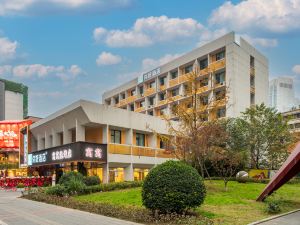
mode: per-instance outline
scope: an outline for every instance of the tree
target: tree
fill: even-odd
[[[215,136],[215,145],[211,147],[210,152],[210,161],[214,170],[224,181],[225,191],[227,191],[227,185],[230,178],[234,176],[238,171],[240,169],[244,166],[247,159],[246,147],[245,142],[246,137],[242,131],[243,121],[239,119],[230,118],[225,120],[218,121],[220,135]]]
[[[178,102],[171,97],[169,97],[169,101],[172,103],[171,112],[173,118],[177,118],[178,123],[173,122],[172,118],[165,116],[169,130],[169,135],[161,137],[179,158],[197,168],[203,178],[208,173],[205,167],[205,161],[207,158],[210,147],[214,141],[214,138],[218,133],[219,126],[215,124],[216,119],[216,110],[221,107],[225,106],[227,101],[226,96],[226,87],[221,87],[217,93],[209,96],[204,94],[205,90],[209,91],[216,85],[211,82],[208,82],[212,77],[214,73],[214,68],[207,72],[208,76],[207,81],[203,75],[203,71],[200,71],[199,68],[195,68],[192,72],[180,76],[186,81],[185,84],[184,96],[186,97]]]
[[[250,154],[251,166],[253,168],[259,169],[263,168],[278,169],[282,163],[286,160],[288,153],[287,154],[288,147],[292,141],[292,135],[290,134],[288,125],[286,120],[284,120],[282,115],[273,108],[268,108],[266,105],[262,104],[249,108],[242,114],[242,118],[244,122],[244,129],[243,131],[247,137],[247,148]]]

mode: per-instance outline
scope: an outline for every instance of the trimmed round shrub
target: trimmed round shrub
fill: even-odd
[[[196,169],[180,161],[168,161],[157,166],[151,170],[145,179],[142,189],[142,197],[143,205],[154,212],[165,214],[170,213],[182,213],[188,209],[198,207],[203,203],[206,193],[205,185],[202,178],[199,174]]]
[[[70,172],[64,173],[59,180],[59,182],[58,183],[62,185],[68,186],[68,184],[71,180],[73,180],[71,181],[76,180],[83,183],[84,182],[84,178],[82,174],[74,171],[72,171]]]
[[[100,183],[100,178],[97,176],[87,176],[89,177],[84,177],[84,183],[88,186],[99,185]]]

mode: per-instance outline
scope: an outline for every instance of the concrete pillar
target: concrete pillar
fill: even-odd
[[[133,181],[134,179],[133,164],[132,164],[128,165],[128,166],[124,168],[124,180],[127,181]]]
[[[37,148],[38,150],[42,150],[44,148],[43,145],[42,136],[38,134],[37,137]]]
[[[103,169],[103,181],[101,182],[105,183],[109,183],[109,163],[105,163],[107,164],[104,164]]]
[[[133,137],[133,130],[132,129],[128,129],[127,131],[126,129],[126,140],[125,144],[130,145],[134,144],[132,143],[133,139],[132,141]]]
[[[67,144],[71,143],[72,136],[71,135],[71,131],[67,129],[65,125],[63,123],[63,144]]]
[[[81,141],[85,141],[85,127],[79,123],[77,119],[76,120],[76,129],[75,127],[76,131],[76,142]]]
[[[149,140],[148,138],[149,143],[149,147],[156,148],[157,147],[156,142],[156,135],[152,133],[150,134],[148,134]]]
[[[109,127],[110,126],[106,125],[102,127],[102,136],[103,134],[102,140],[103,144],[107,144],[109,141]]]
[[[59,141],[60,138],[58,133],[53,129],[52,130],[52,146],[55,147],[60,145],[60,139]]]

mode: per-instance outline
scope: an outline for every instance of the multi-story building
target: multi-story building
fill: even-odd
[[[291,132],[296,132],[300,134],[300,108],[295,108],[291,110],[283,113],[282,115],[289,120],[288,122]]]
[[[292,78],[286,77],[280,77],[273,79],[270,81],[269,92],[269,102],[270,106],[276,109],[280,112],[285,112],[289,110],[298,104],[298,99],[295,98],[294,82]]]
[[[0,79],[0,121],[3,120],[21,120],[27,116],[28,112],[28,87],[22,84],[2,79]]]
[[[88,101],[80,100],[70,105],[31,125],[29,129],[28,149],[24,149],[25,145],[21,145],[22,152],[29,152],[28,159],[28,166],[31,168],[30,173],[48,176],[56,172],[57,175],[63,172],[74,170],[79,171],[85,170],[88,175],[96,175],[100,177],[103,182],[142,180],[147,174],[152,167],[174,157],[172,153],[167,151],[158,134],[164,135],[168,134],[167,124],[162,119],[146,115],[132,112]],[[148,128],[148,123],[152,129]]]
[[[198,71],[199,92],[198,97],[202,99],[203,104],[207,104],[208,100],[217,101],[223,100],[218,98],[221,92],[226,92],[227,100],[218,104],[218,108],[207,112],[209,114],[214,114],[214,118],[239,116],[242,111],[254,104],[268,103],[268,59],[243,39],[232,32],[198,48],[184,55],[146,73],[112,90],[105,92],[102,97],[102,103],[120,108],[155,116],[167,115],[172,118],[171,111],[172,104],[177,104],[189,97],[186,93],[185,89],[187,80],[186,75],[196,70]]]

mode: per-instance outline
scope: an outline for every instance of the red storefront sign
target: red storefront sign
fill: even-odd
[[[20,129],[21,129],[33,123],[29,120],[25,120],[23,121],[0,121],[0,148],[19,148],[19,143],[20,135],[19,133]]]

